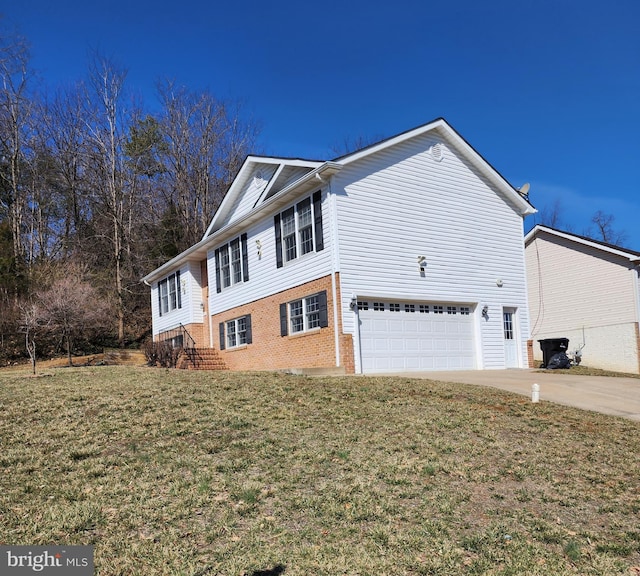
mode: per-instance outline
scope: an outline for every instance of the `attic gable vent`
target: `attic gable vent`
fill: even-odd
[[[443,158],[443,148],[441,144],[439,143],[435,143],[431,148],[431,152],[432,158],[438,162],[440,162]]]
[[[264,183],[264,176],[262,171],[258,170],[254,175],[253,182],[254,186],[257,188],[261,187]]]

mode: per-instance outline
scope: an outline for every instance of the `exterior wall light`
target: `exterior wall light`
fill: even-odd
[[[426,267],[427,267],[427,260],[425,256],[418,256],[417,259],[420,272],[424,272]]]
[[[482,317],[486,320],[490,319],[489,318],[488,311],[488,305],[484,305],[482,309]]]

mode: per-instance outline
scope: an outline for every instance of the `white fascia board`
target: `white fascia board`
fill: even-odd
[[[325,185],[330,177],[343,168],[341,164],[333,162],[325,162],[286,187],[273,196],[257,206],[244,216],[213,233],[207,240],[213,239],[217,243],[224,241],[265,217],[268,213],[278,211],[291,203],[292,197],[302,193]]]
[[[173,258],[141,279],[142,282],[148,285],[152,282],[167,275],[180,267],[180,265],[191,260],[200,260],[204,257],[206,257],[208,243],[204,239]]]
[[[316,168],[322,165],[322,162],[299,159],[289,159],[274,157],[266,157],[250,155],[246,158],[228,190],[205,232],[203,239],[209,236],[219,220],[225,216],[237,197],[241,192],[248,176],[256,164],[278,164],[282,166],[286,165],[300,167]]]
[[[170,273],[183,263],[192,260],[201,260],[206,257],[208,250],[213,246],[220,243],[244,230],[249,226],[263,218],[266,213],[282,208],[291,202],[291,196],[326,184],[329,178],[341,169],[343,165],[333,162],[325,162],[320,165],[267,200],[239,219],[218,230],[210,236],[205,236],[202,240],[142,278],[142,282],[148,285],[152,282]]]
[[[439,131],[453,142],[474,165],[509,199],[515,204],[522,216],[534,214],[538,211],[512,186],[462,137],[441,117],[420,127],[408,131],[336,160],[342,164],[346,165],[387,148],[431,131]]]
[[[597,249],[627,259],[633,263],[640,263],[640,256],[621,249],[605,245],[597,241],[574,235],[574,234],[553,229],[543,225],[536,225],[524,238],[525,245],[535,238],[539,232],[544,232],[579,244]]]

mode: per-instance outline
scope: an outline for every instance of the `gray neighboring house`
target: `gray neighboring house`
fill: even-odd
[[[537,224],[525,237],[525,252],[526,258],[529,308],[534,357],[537,361],[543,358],[538,339],[565,337],[569,338],[569,352],[581,349],[583,365],[629,373],[640,373],[640,252],[635,251]]]

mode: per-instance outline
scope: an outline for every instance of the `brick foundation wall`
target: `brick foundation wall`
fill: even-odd
[[[205,336],[205,328],[203,323],[194,323],[184,326],[196,343],[196,347],[209,348],[209,340]],[[178,328],[163,332],[162,332],[155,336],[154,340],[157,342],[161,342],[167,339],[170,335],[174,337]]]
[[[252,327],[252,343],[246,346],[228,350],[220,350],[220,354],[230,370],[270,370],[274,369],[335,367],[336,361],[332,286],[331,275],[319,279],[213,316],[212,323],[214,347],[219,350],[219,323],[246,315],[251,313]],[[305,333],[285,336],[280,335],[279,305],[323,291],[327,292],[328,326]],[[347,371],[353,372],[353,349],[350,335],[340,335],[340,361]],[[339,332],[341,332],[341,315],[339,315]]]
[[[534,362],[533,340],[528,340],[527,343],[527,352],[528,364],[528,368],[533,368],[535,367]]]

